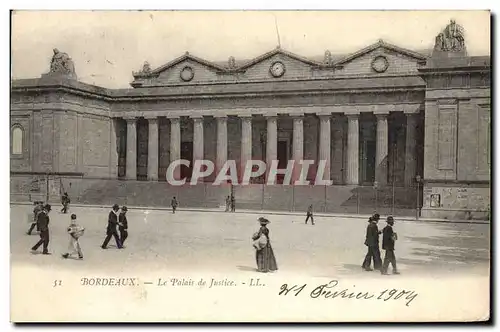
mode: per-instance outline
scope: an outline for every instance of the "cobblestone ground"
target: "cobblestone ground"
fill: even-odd
[[[30,254],[30,247],[39,240],[38,235],[27,236],[26,232],[29,227],[28,216],[32,207],[12,205],[11,210],[11,264],[21,264],[36,267],[64,269],[78,269],[106,273],[161,269],[171,269],[198,272],[205,271],[254,273],[255,265],[251,236],[258,228],[257,215],[216,212],[196,212],[180,211],[175,215],[168,211],[132,210],[128,212],[129,236],[125,248],[121,250],[116,249],[112,240],[108,250],[102,250],[100,246],[105,236],[109,209],[73,207],[67,215],[61,214],[56,206],[51,213],[51,236],[49,250],[54,254],[47,256]],[[272,245],[279,265],[279,272],[314,277],[325,277],[335,275],[345,275],[362,278],[374,272],[363,272],[360,267],[367,248],[363,245],[367,220],[349,218],[315,217],[316,225],[304,225],[304,216],[283,216],[273,215],[269,226]],[[430,223],[410,221],[398,222],[396,217],[395,229],[400,237],[395,247],[400,271],[407,276],[453,274],[467,274],[487,276],[489,272],[489,225],[479,224]],[[80,241],[86,258],[82,261],[61,259],[60,254],[66,251],[69,240],[65,230],[69,223],[70,213],[76,213],[80,224],[86,227],[86,232]],[[385,226],[385,222],[379,222],[380,230]]]

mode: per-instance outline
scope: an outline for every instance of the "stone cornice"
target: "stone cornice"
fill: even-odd
[[[182,110],[182,114],[178,111],[120,111],[111,113],[113,117],[165,117],[170,118],[189,117],[193,118],[202,116],[207,117],[214,117],[241,116],[245,117],[254,116],[258,116],[275,117],[280,115],[297,116],[303,116],[309,114],[323,115],[342,114],[377,113],[401,112],[408,113],[418,113],[422,108],[422,103],[414,103],[408,104],[403,103],[399,104],[376,104],[362,105],[358,104],[344,105],[317,106],[297,107],[261,107],[257,108],[253,107],[244,108],[188,110]]]
[[[12,82],[11,93],[35,92],[40,93],[54,91],[73,94],[113,102],[147,100],[165,100],[217,98],[224,98],[272,96],[286,96],[299,94],[306,95],[341,93],[372,92],[387,92],[425,89],[425,81],[417,75],[407,76],[367,77],[328,79],[320,78],[316,79],[281,81],[277,85],[275,81],[255,82],[239,82],[212,84],[173,86],[169,88],[148,88],[115,90],[98,87],[72,80],[63,79],[55,80],[44,80],[40,79],[30,80],[18,80]]]

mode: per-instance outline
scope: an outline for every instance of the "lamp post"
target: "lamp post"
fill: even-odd
[[[375,212],[377,212],[378,208],[378,192],[377,190],[378,186],[378,182],[376,181],[374,181],[373,186],[375,193]]]
[[[420,212],[420,188],[421,176],[419,175],[417,175],[416,178],[417,191],[416,206],[416,220],[419,220]]]
[[[395,211],[395,168],[397,157],[396,159],[397,151],[397,145],[395,144],[393,144],[393,151],[392,170],[392,215],[394,215]]]

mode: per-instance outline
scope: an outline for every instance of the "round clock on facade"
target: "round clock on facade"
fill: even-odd
[[[378,56],[374,58],[371,64],[373,70],[378,73],[382,73],[386,71],[389,65],[387,58],[384,56]]]
[[[194,76],[194,71],[191,67],[187,66],[183,68],[180,73],[180,76],[183,81],[187,82],[192,80]]]
[[[270,68],[270,72],[273,77],[279,77],[283,76],[286,70],[284,64],[281,62],[276,62],[272,64]]]

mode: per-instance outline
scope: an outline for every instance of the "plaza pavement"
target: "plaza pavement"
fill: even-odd
[[[259,213],[235,213],[191,211],[180,211],[174,214],[166,210],[133,209],[128,211],[129,235],[125,249],[118,250],[112,246],[107,250],[102,250],[100,246],[105,236],[109,208],[71,206],[68,215],[61,214],[55,205],[50,215],[51,234],[49,249],[53,254],[48,256],[30,254],[30,247],[39,240],[38,235],[25,235],[29,226],[28,217],[32,207],[27,205],[11,205],[11,264],[27,264],[44,268],[66,268],[105,272],[121,272],[168,268],[195,272],[206,271],[255,273],[255,254],[250,236],[258,229],[257,217],[263,215],[270,219],[270,237],[278,262],[279,272],[315,277],[342,275],[363,278],[375,276],[376,272],[363,272],[360,267],[367,248],[363,245],[366,227],[366,218],[353,218],[325,216],[319,214],[315,216],[316,225],[304,225],[304,215]],[[395,247],[399,268],[403,275],[480,274],[484,276],[489,274],[490,226],[485,224],[463,223],[437,223],[401,220],[396,217],[395,231],[400,235]],[[66,251],[68,240],[66,229],[71,213],[76,213],[80,224],[87,228],[81,242],[85,258],[81,261],[61,259],[60,254]],[[380,221],[379,230],[385,226],[385,222]]]

